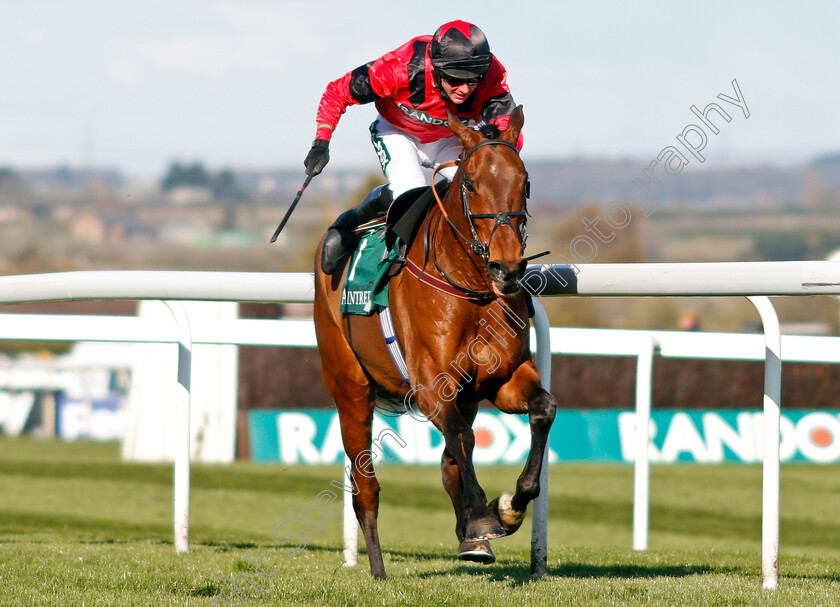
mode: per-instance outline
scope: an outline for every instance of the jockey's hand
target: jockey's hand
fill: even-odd
[[[311,148],[304,161],[305,171],[306,175],[311,176],[316,176],[322,171],[329,161],[329,141],[324,139],[315,139]]]

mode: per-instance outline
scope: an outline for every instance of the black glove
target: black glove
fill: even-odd
[[[329,161],[329,141],[324,139],[315,139],[311,148],[304,161],[305,171],[306,175],[311,176],[316,176],[322,171]]]

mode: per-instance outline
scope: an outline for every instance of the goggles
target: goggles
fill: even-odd
[[[480,79],[463,79],[442,75],[442,80],[448,84],[453,87],[458,87],[463,85],[467,85],[471,88],[476,86],[480,83]]]

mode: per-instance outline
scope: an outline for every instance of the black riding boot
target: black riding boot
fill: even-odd
[[[390,205],[392,198],[390,190],[386,185],[375,187],[355,208],[342,213],[329,228],[322,248],[321,265],[323,272],[328,275],[333,274],[338,268],[343,257],[355,248],[358,241],[355,229],[359,226],[385,213]]]

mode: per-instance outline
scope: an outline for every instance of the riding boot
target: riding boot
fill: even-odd
[[[359,226],[385,213],[390,205],[392,198],[390,190],[386,185],[375,187],[355,208],[343,212],[329,228],[323,244],[321,259],[321,266],[324,273],[330,275],[336,271],[343,257],[354,249],[359,241],[355,231]]]

